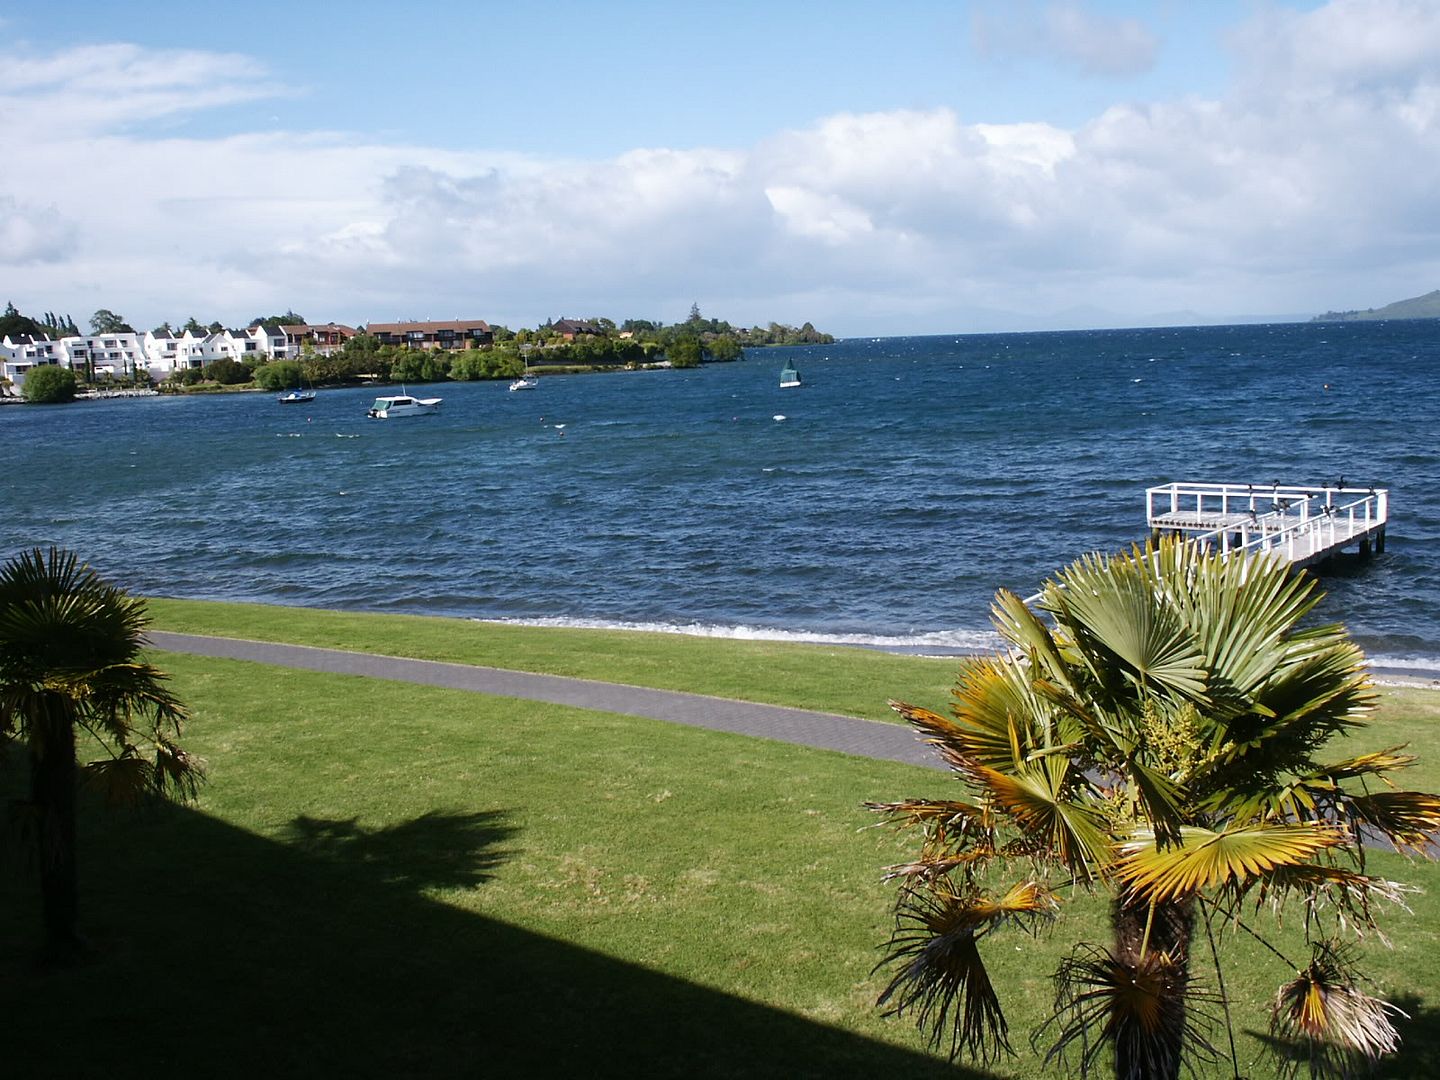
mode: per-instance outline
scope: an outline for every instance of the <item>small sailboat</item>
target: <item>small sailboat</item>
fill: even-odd
[[[303,388],[297,383],[296,387],[277,396],[277,402],[283,404],[308,403],[314,401],[316,397],[316,391],[310,386]]]
[[[802,383],[801,377],[797,369],[788,360],[780,375],[780,388],[785,388],[800,387]]]
[[[510,383],[509,390],[514,391],[533,389],[537,387],[538,383],[537,379],[529,373],[528,366],[528,356],[525,360],[525,367],[523,375],[517,378]]]

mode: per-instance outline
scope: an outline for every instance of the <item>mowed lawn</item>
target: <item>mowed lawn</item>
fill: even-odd
[[[1053,1076],[1027,1039],[1051,1003],[1050,973],[1075,941],[1104,934],[1103,906],[1086,900],[1041,940],[1000,934],[984,947],[1011,1021],[1016,1055],[985,1070],[951,1070],[903,1020],[882,1017],[873,1004],[886,979],[871,971],[889,931],[893,889],[880,881],[882,868],[909,855],[908,838],[874,825],[863,801],[948,793],[954,783],[939,772],[609,714],[372,680],[157,653],[193,713],[186,744],[210,760],[210,779],[196,807],[139,815],[87,810],[82,825],[82,913],[96,956],[78,969],[39,971],[28,962],[37,932],[33,878],[17,866],[0,887],[0,995],[8,1075],[713,1076]],[[1372,869],[1426,888],[1386,921],[1394,949],[1365,945],[1378,990],[1406,1004],[1406,1053],[1381,1075],[1415,1076],[1440,1062],[1437,868],[1377,854]],[[1222,933],[1242,1076],[1273,1076],[1261,1053],[1264,1002],[1288,972],[1240,934]],[[1438,700],[1422,692],[1391,693],[1366,747],[1430,739]],[[1281,933],[1265,918],[1251,920],[1286,954],[1300,960],[1296,912]],[[874,688],[876,698],[919,696],[930,675]],[[23,767],[11,754],[6,793],[23,787]],[[1440,778],[1440,750],[1418,778]],[[1220,1064],[1200,1075],[1230,1076]]]
[[[523,626],[449,618],[372,614],[190,600],[154,599],[148,601],[156,629],[305,645],[568,676],[739,699],[898,722],[885,702],[894,696],[936,710],[945,708],[959,661],[892,654],[871,649],[696,637],[674,634]]]

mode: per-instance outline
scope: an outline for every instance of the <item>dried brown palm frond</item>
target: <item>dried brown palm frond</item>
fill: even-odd
[[[1440,829],[1440,796],[1416,791],[1380,791],[1369,794],[1345,797],[1340,805],[1358,834],[1367,837],[1377,834],[1389,841],[1400,851],[1423,855],[1430,854]]]
[[[1365,993],[1359,986],[1360,981],[1351,946],[1319,941],[1313,947],[1312,961],[1296,978],[1280,988],[1272,1005],[1271,1034],[1289,1043],[1295,1051],[1283,1064],[1286,1076],[1298,1076],[1303,1068],[1311,1079],[1330,1078],[1342,1080],[1367,1074],[1379,1058],[1394,1051],[1401,1041],[1390,1017],[1407,1015],[1394,1005]]]
[[[989,858],[989,853],[973,852],[963,852],[953,855],[922,859],[918,861],[893,865],[886,868],[882,880],[886,882],[901,879],[909,879],[919,881],[931,881],[945,876],[958,869],[973,866]]]
[[[1304,864],[1276,868],[1237,891],[1237,899],[1243,900],[1247,894],[1253,894],[1256,910],[1266,906],[1278,920],[1291,899],[1301,903],[1310,919],[1332,911],[1339,922],[1339,929],[1359,935],[1376,928],[1375,911],[1385,905],[1392,905],[1408,911],[1404,897],[1418,891],[1416,887],[1336,866]]]
[[[979,893],[960,896],[942,888],[932,891],[904,890],[897,906],[895,927],[888,949],[876,969],[893,963],[901,966],[876,1002],[893,1015],[915,1014],[916,1026],[926,1033],[932,1046],[938,1048],[948,1030],[950,1037],[949,1055],[952,1060],[962,1051],[981,1061],[995,1060],[1012,1052],[1008,1038],[1008,1026],[978,946],[979,939],[998,925],[1011,921],[1032,929],[1040,919],[1053,917],[1057,906],[1053,893],[1037,882],[1019,882],[998,898]],[[950,1024],[951,1010],[958,1004],[958,1013]]]
[[[1081,1076],[1088,1076],[1107,1047],[1114,1055],[1116,1076],[1122,1080],[1178,1076],[1182,1062],[1215,1061],[1220,1055],[1208,1038],[1218,1022],[1208,1009],[1220,997],[1194,982],[1187,963],[1169,951],[1154,949],[1130,961],[1101,946],[1082,942],[1062,963],[1055,975],[1057,990],[1054,1013],[1034,1035],[1036,1044],[1053,1031],[1054,1038],[1044,1061],[1065,1060],[1073,1050],[1079,1053],[1078,1066]]]

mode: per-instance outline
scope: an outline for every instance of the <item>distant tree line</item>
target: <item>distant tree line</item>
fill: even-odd
[[[531,368],[584,370],[643,366],[664,361],[677,368],[741,359],[745,347],[831,343],[835,339],[807,322],[798,328],[773,322],[764,327],[738,328],[723,320],[704,317],[697,304],[692,304],[687,320],[673,324],[633,318],[618,324],[604,315],[586,319],[547,320],[534,329],[493,326],[494,346],[454,351],[413,350],[404,345],[383,344],[362,332],[326,355],[307,345],[297,360],[268,361],[264,356],[216,360],[199,369],[179,369],[167,377],[161,389],[240,386],[252,383],[266,390],[360,382],[431,382],[449,380],[511,379]],[[0,318],[0,337],[7,333],[55,337],[80,334],[74,319],[48,312],[39,320],[22,315],[11,303]],[[126,318],[108,309],[99,309],[88,319],[91,334],[135,333]],[[218,320],[205,324],[192,315],[176,328],[167,320],[152,330],[157,333],[205,335],[226,329]],[[257,315],[246,326],[307,325],[305,317],[288,308],[283,314]],[[46,394],[59,393],[64,401],[65,388],[46,388]],[[148,380],[143,371],[135,373],[136,380]]]

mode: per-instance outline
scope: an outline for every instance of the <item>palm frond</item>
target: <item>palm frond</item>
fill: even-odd
[[[1189,587],[1175,590],[1174,601],[1203,648],[1211,678],[1210,689],[1221,701],[1248,701],[1287,659],[1283,643],[1295,624],[1320,601],[1314,580],[1307,575],[1292,573],[1281,559],[1219,560],[1206,556],[1189,543],[1169,548],[1162,546],[1156,555],[1161,564],[1156,575],[1165,580],[1186,580]]]
[[[1083,644],[1087,668],[1099,682],[1113,686],[1113,676],[1180,698],[1205,700],[1207,681],[1206,659],[1173,602],[1167,602],[1164,581],[1157,578],[1152,558],[1139,550],[1109,558],[1094,556],[1083,558],[1057,576],[1060,587],[1046,593],[1046,605],[1052,605],[1057,619]]]
[[[154,764],[132,748],[116,757],[88,762],[81,769],[81,780],[86,787],[100,794],[108,804],[124,806],[136,806],[142,804],[153,791]]]
[[[1044,1062],[1063,1061],[1078,1048],[1080,1074],[1088,1077],[1105,1049],[1113,1050],[1116,1064],[1115,1074],[1125,1080],[1178,1076],[1182,1062],[1213,1061],[1219,1054],[1208,1038],[1217,1023],[1207,1007],[1219,998],[1195,982],[1182,959],[1165,950],[1153,949],[1140,958],[1128,959],[1095,944],[1082,943],[1063,961],[1055,976],[1057,989],[1054,1012],[1035,1034],[1035,1044],[1054,1033]]]
[[[1440,796],[1416,791],[1380,791],[1362,795],[1345,795],[1341,801],[1342,808],[1362,838],[1371,839],[1377,834],[1391,842],[1399,850],[1426,856],[1433,852],[1437,833],[1440,829]]]
[[[1325,942],[1316,942],[1309,966],[1279,989],[1272,1005],[1271,1034],[1289,1043],[1297,1051],[1282,1063],[1287,1075],[1294,1076],[1305,1066],[1311,1078],[1328,1077],[1347,1078],[1367,1073],[1380,1058],[1397,1050],[1400,1039],[1390,1017],[1406,1015],[1398,1007],[1363,992],[1351,947]]]
[[[864,804],[866,809],[900,820],[900,824],[907,826],[935,824],[947,828],[967,830],[986,826],[990,814],[984,807],[968,802],[956,800],[938,800],[913,799],[890,803],[868,802]]]
[[[930,710],[891,700],[889,704],[892,710],[921,732],[924,742],[935,747],[944,761],[952,768],[956,768],[969,759],[976,746],[975,740],[976,732]]]
[[[924,830],[925,837],[919,858],[911,862],[887,868],[885,879],[904,878],[935,878],[960,867],[984,862],[995,855],[996,840],[990,811],[983,806],[955,800],[908,800],[897,803],[866,803],[866,808],[886,815],[902,828],[918,827]]]
[[[1060,646],[1048,628],[1015,593],[1000,588],[992,605],[992,621],[1000,635],[1024,653],[1040,677],[1059,684],[1064,690],[1074,694],[1080,688],[1074,683],[1070,665],[1062,656]]]
[[[1189,827],[1181,830],[1178,845],[1160,848],[1149,830],[1120,845],[1120,856],[1112,869],[1114,877],[1127,887],[1136,902],[1162,904],[1192,898],[1215,886],[1240,887],[1281,867],[1304,864],[1317,852],[1347,843],[1347,834],[1333,827],[1309,823],[1286,825],[1250,825],[1219,831]]]
[[[1368,777],[1378,777],[1388,782],[1388,774],[1414,765],[1418,760],[1416,755],[1402,752],[1407,748],[1403,744],[1370,753],[1356,755],[1341,761],[1318,767],[1312,772],[1312,776],[1325,778],[1333,783]]]
[[[899,969],[876,1001],[891,1015],[915,1014],[916,1024],[937,1050],[949,1035],[949,1055],[952,1060],[962,1052],[985,1063],[1012,1052],[1008,1037],[1008,1025],[978,947],[978,938],[994,924],[1011,916],[997,910],[996,903],[981,896],[961,897],[944,890],[922,892],[906,889],[897,907],[895,928],[887,952],[876,968],[898,963]],[[1016,910],[1015,917],[1024,918],[1029,914]]]
[[[1267,905],[1278,918],[1292,898],[1298,899],[1306,911],[1308,920],[1319,920],[1329,911],[1336,915],[1339,931],[1361,933],[1378,928],[1374,911],[1382,905],[1391,905],[1407,910],[1405,897],[1418,891],[1415,887],[1337,866],[1309,864],[1278,867],[1248,882],[1237,891],[1238,900],[1253,893],[1256,910]]]
[[[1073,796],[1070,762],[1062,758],[1050,758],[1027,765],[1011,775],[971,763],[962,773],[985,792],[997,809],[1005,814],[1022,833],[1048,851],[1078,878],[1091,879],[1098,875],[1111,859],[1111,841],[1097,812]]]
[[[1179,835],[1185,821],[1186,791],[1159,771],[1150,768],[1133,755],[1124,765],[1124,771],[1132,783],[1159,845],[1167,847],[1178,842]]]

